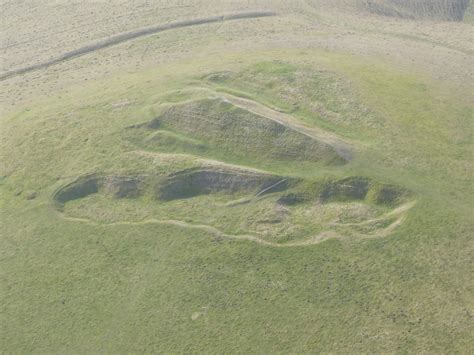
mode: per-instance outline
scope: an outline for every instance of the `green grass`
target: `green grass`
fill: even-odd
[[[456,94],[440,83],[421,75],[407,74],[402,69],[373,58],[368,60],[346,54],[317,51],[295,52],[281,50],[185,62],[88,84],[85,88],[54,97],[1,120],[1,204],[2,350],[9,352],[297,352],[469,352],[472,327],[470,265],[472,218],[472,114],[471,93]],[[314,179],[362,176],[409,190],[417,203],[407,214],[407,218],[390,236],[372,239],[349,238],[328,240],[316,245],[291,248],[275,248],[251,242],[220,238],[203,231],[166,225],[130,225],[102,226],[64,219],[51,200],[54,191],[81,175],[97,172],[106,174],[165,173],[195,166],[202,139],[181,136],[179,132],[164,132],[166,154],[142,155],[132,152],[138,148],[124,133],[125,127],[153,120],[155,105],[197,98],[191,88],[198,85],[242,93],[253,100],[289,112],[308,125],[319,126],[355,142],[356,158],[344,166],[322,166],[318,164],[288,164],[273,160],[262,167],[274,173]],[[164,211],[151,200],[107,200],[96,194],[66,206],[66,212],[82,211],[89,218],[140,218],[161,213],[167,218],[177,217],[197,223],[210,220],[227,232],[246,231],[239,217],[251,225],[255,210],[239,206],[231,217],[211,208],[196,216],[190,212],[229,199],[219,195],[172,202]],[[251,158],[238,158],[222,151],[205,157],[258,168],[263,166]],[[302,228],[297,235],[318,229],[304,218],[307,208],[299,208],[294,217]],[[217,81],[209,81],[209,73],[231,72]],[[111,103],[129,100],[129,106],[113,110]],[[293,235],[282,232],[281,241],[292,240]],[[26,199],[33,190],[39,195],[33,200]],[[187,153],[178,157],[168,153]]]

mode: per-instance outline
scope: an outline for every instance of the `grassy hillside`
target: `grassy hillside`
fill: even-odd
[[[238,20],[160,33],[0,82],[5,91],[0,124],[0,257],[2,305],[1,349],[8,353],[146,352],[265,353],[469,352],[472,345],[472,250],[473,161],[471,55],[446,46],[442,25],[460,32],[469,25],[460,23],[417,25],[426,35],[422,40],[400,35],[372,34],[371,28],[383,25],[388,33],[412,34],[397,22],[359,14],[354,6],[341,11],[335,3],[317,2],[296,2],[290,12],[284,2],[270,1],[253,9],[276,11],[278,17]],[[461,36],[456,46],[468,47]],[[236,10],[219,4],[221,11]]]
[[[466,10],[470,4],[470,0],[366,0],[364,6],[370,11],[378,14],[397,17],[413,19],[419,18],[454,21],[462,21]]]
[[[464,14],[464,22],[471,24],[473,24],[474,22],[474,9],[473,2],[471,1],[468,6]]]

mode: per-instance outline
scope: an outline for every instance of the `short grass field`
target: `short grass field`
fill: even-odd
[[[473,133],[472,48],[462,37],[450,38],[443,30],[464,33],[473,29],[466,21],[444,17],[442,3],[430,20],[418,7],[414,16],[397,16],[341,2],[297,1],[292,9],[280,1],[250,2],[246,5],[221,4],[213,11],[222,12],[262,9],[275,11],[276,17],[245,19],[173,30],[135,40],[40,70],[3,80],[0,146],[0,243],[1,315],[0,351],[10,353],[470,353],[473,348],[473,178]],[[391,6],[391,2],[376,1],[377,6]],[[199,7],[198,1],[180,4]]]

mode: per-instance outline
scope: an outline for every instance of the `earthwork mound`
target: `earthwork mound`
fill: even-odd
[[[316,162],[326,165],[340,165],[346,163],[346,159],[330,144],[297,129],[290,124],[256,114],[221,99],[203,99],[164,107],[155,119],[140,125],[131,126],[127,133],[132,140],[143,148],[160,151],[173,147],[180,152],[188,152],[192,153],[197,150],[203,151],[225,153],[232,157],[245,158],[251,158],[258,161],[268,159],[279,161],[301,161]]]

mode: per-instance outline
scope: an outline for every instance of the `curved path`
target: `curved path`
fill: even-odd
[[[314,245],[331,238],[341,238],[341,235],[332,231],[326,231],[307,239],[299,241],[284,243],[279,243],[271,242],[254,235],[235,235],[227,234],[212,226],[199,224],[193,224],[178,220],[168,219],[164,220],[154,219],[149,219],[135,222],[131,221],[123,221],[108,223],[101,223],[88,219],[70,217],[60,214],[65,220],[72,221],[107,227],[125,225],[139,225],[156,224],[176,226],[182,228],[200,230],[211,234],[217,237],[256,242],[262,245],[280,248],[306,246]],[[400,214],[414,206],[414,201],[401,206],[384,217],[398,215],[400,215],[396,220],[385,228],[381,229],[378,233],[371,235],[364,235],[356,233],[358,238],[364,239],[381,237],[385,237],[394,231],[405,219],[405,215]]]
[[[214,227],[207,225],[192,224],[178,220],[166,220],[150,219],[138,222],[124,221],[109,223],[101,223],[88,219],[69,217],[62,215],[65,220],[86,223],[92,225],[107,227],[125,225],[140,225],[155,224],[176,226],[181,228],[201,230],[202,231],[207,232],[217,237],[256,242],[262,245],[274,247],[287,247],[306,246],[316,244],[332,237],[341,237],[334,232],[324,232],[316,236],[306,240],[281,244],[265,240],[254,235],[234,235],[226,234]]]
[[[140,37],[168,30],[205,24],[232,20],[258,18],[265,17],[276,16],[276,13],[267,11],[259,11],[255,12],[246,12],[201,18],[173,22],[166,24],[143,28],[138,30],[122,33],[77,49],[67,52],[57,57],[42,63],[8,71],[0,75],[0,81],[5,80],[11,77],[37,70],[45,68],[76,57],[127,41]]]

